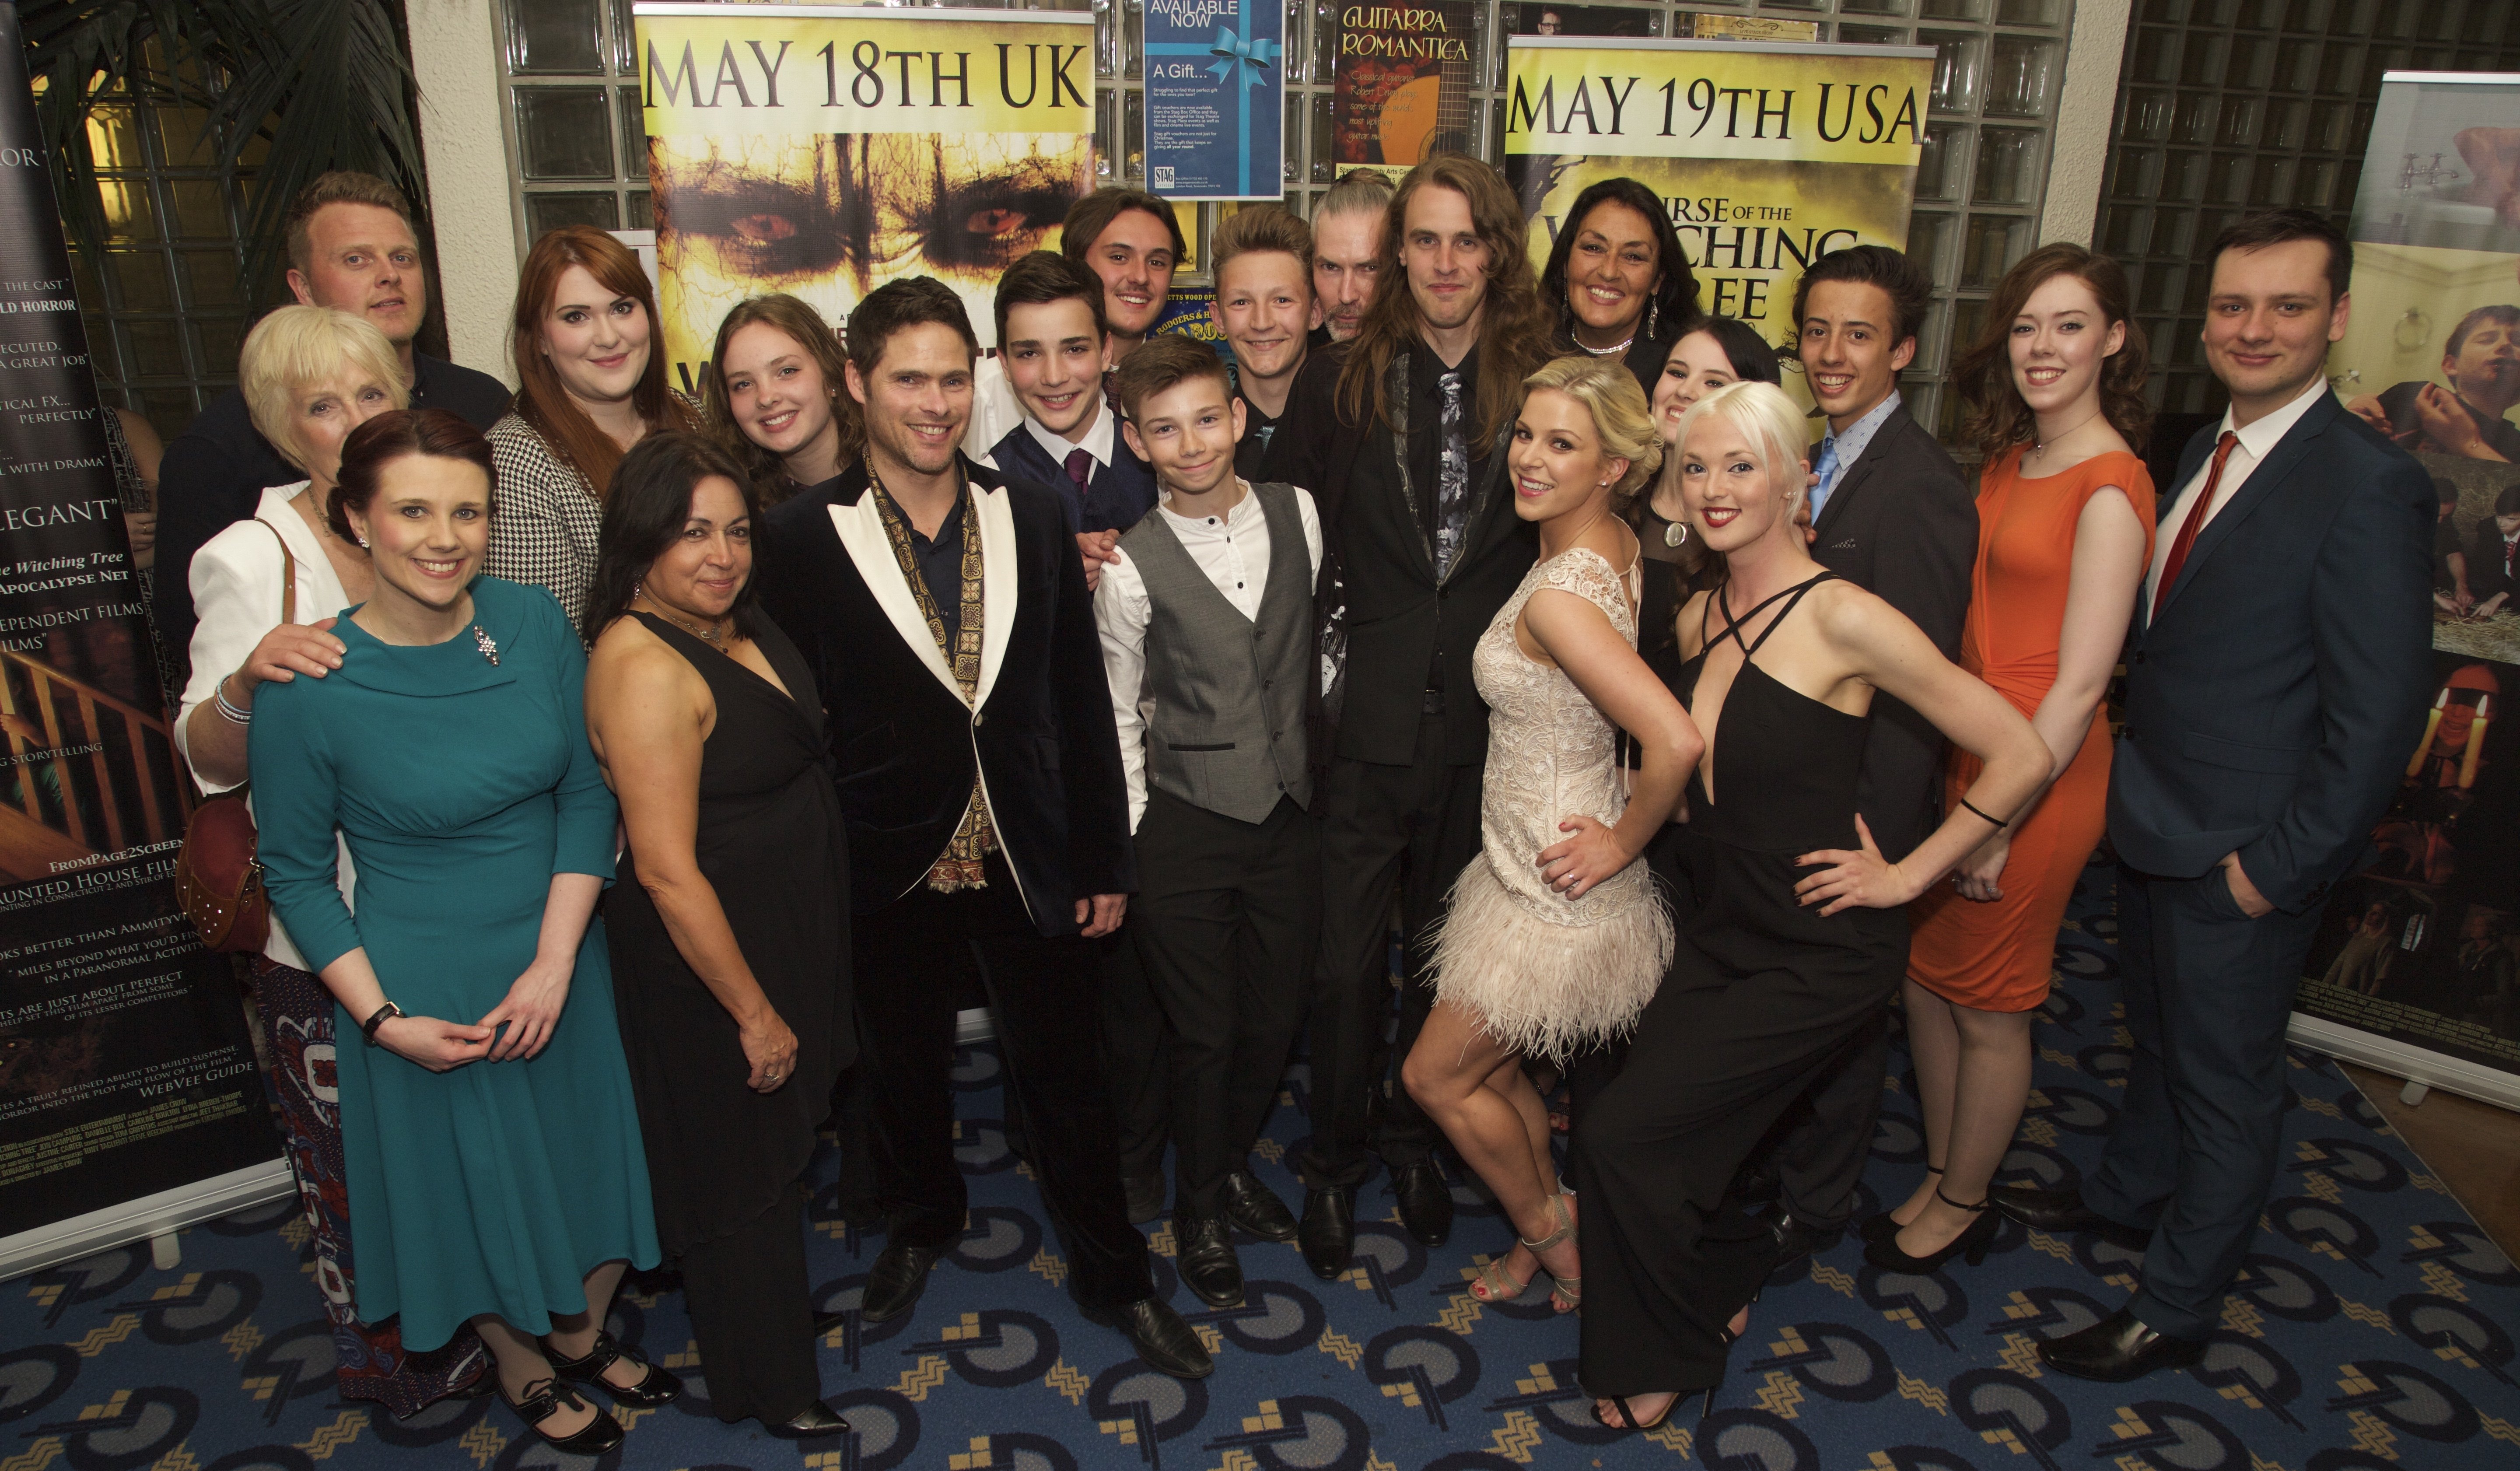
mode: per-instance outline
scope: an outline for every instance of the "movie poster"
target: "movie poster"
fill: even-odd
[[[1516,35],[1508,40],[1505,167],[1530,222],[1529,247],[1535,264],[1547,259],[1571,201],[1593,182],[1624,175],[1662,194],[1697,283],[1701,309],[1745,320],[1774,341],[1791,336],[1783,320],[1803,269],[1818,256],[1861,244],[1905,245],[1935,52],[1919,47],[1637,39],[1608,48],[1581,38]]]
[[[171,872],[185,819],[185,785],[176,764],[71,274],[12,8],[0,4],[0,1276],[44,1264],[48,1229],[68,1220],[279,1159],[279,1139],[264,1105],[238,996],[225,959],[206,954],[177,911]]]
[[[2500,1074],[2503,1102],[2520,1101],[2520,750],[2510,727],[2520,687],[2520,428],[2512,416],[2520,404],[2520,76],[2389,73],[2382,87],[2351,225],[2356,254],[2347,333],[2329,353],[2330,377],[2347,407],[2412,453],[2434,477],[2438,519],[2434,552],[2432,686],[2422,743],[2410,756],[2399,793],[2373,835],[2378,862],[2337,888],[2307,965],[2296,1011],[2388,1045],[2348,1053],[2416,1080],[2474,1092]]]
[[[993,290],[1007,266],[1032,249],[1057,248],[1065,210],[1094,184],[1094,24],[1091,13],[898,10],[832,5],[641,3],[635,7],[669,381],[696,394],[718,322],[745,296],[788,291],[815,305],[836,328],[865,294],[892,280],[929,276],[964,296],[982,344],[994,344]]]
[[[1436,151],[1479,152],[1479,104],[1472,94],[1478,78],[1480,6],[1462,0],[1440,0],[1423,6],[1352,4],[1339,7],[1335,38],[1332,98],[1335,170],[1365,165],[1406,170]]]

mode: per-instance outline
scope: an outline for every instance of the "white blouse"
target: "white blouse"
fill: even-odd
[[[189,728],[195,710],[211,700],[219,683],[243,664],[265,635],[280,624],[283,607],[281,540],[295,562],[295,622],[303,626],[341,613],[350,601],[314,532],[291,503],[308,481],[263,489],[254,518],[230,524],[202,547],[190,563],[189,583],[199,620],[190,646],[192,675],[181,701],[172,738],[190,768]],[[303,970],[304,959],[273,914],[264,956],[277,963]],[[354,874],[346,844],[337,835],[339,885],[345,905],[351,902]],[[241,783],[214,781],[195,769],[194,780],[208,794],[229,790]]]

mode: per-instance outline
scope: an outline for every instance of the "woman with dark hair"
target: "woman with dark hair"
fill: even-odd
[[[710,434],[746,468],[760,510],[826,485],[860,453],[864,436],[856,401],[845,390],[846,356],[837,336],[813,306],[789,294],[776,293],[742,300],[728,313],[718,329],[702,389],[703,418]]]
[[[1997,285],[1981,335],[1953,373],[1975,411],[1968,426],[1982,454],[1978,549],[1959,662],[2029,719],[2052,757],[2049,780],[1915,906],[1904,999],[1927,1141],[1927,1177],[1897,1209],[1867,1223],[1868,1259],[1888,1270],[1929,1273],[1957,1253],[1980,1254],[1999,1226],[1992,1178],[2010,1146],[2031,1084],[2031,1016],[2049,992],[2055,936],[2080,874],[2103,832],[2111,745],[2100,708],[2151,554],[2154,487],[2135,447],[2147,439],[2145,340],[2129,316],[2127,280],[2115,262],[2067,243],[2030,253]],[[1979,776],[1977,760],[1955,749],[1949,771],[1947,807]]]
[[[802,1177],[837,1077],[857,1051],[850,1008],[846,858],[835,789],[822,769],[824,712],[809,667],[754,602],[751,479],[724,449],[696,434],[651,435],[622,459],[608,502],[584,631],[593,646],[587,688],[587,727],[598,761],[619,800],[629,846],[607,916],[621,1017],[663,1250],[679,1257],[713,1412],[727,1423],[755,1417],[776,1437],[841,1434],[850,1427],[821,1400],[804,1247]]]
[[[1673,445],[1678,423],[1688,407],[1718,388],[1735,381],[1780,382],[1781,374],[1775,348],[1749,324],[1726,315],[1700,318],[1670,344],[1654,380],[1646,385],[1656,425],[1667,446]],[[1633,506],[1634,523],[1648,558],[1680,566],[1690,592],[1703,590],[1698,580],[1709,563],[1702,548],[1690,543],[1684,520],[1674,457],[1648,495],[1638,497]]]
[[[336,1067],[350,1206],[358,1226],[357,1311],[367,1323],[398,1316],[407,1349],[434,1350],[469,1322],[491,1349],[503,1397],[539,1436],[570,1453],[598,1455],[621,1443],[621,1425],[573,1392],[580,1382],[631,1406],[660,1406],[680,1394],[680,1382],[615,1343],[603,1327],[624,1268],[657,1263],[655,1229],[596,902],[613,871],[615,811],[587,743],[582,707],[584,650],[548,593],[477,574],[488,539],[495,470],[489,442],[452,412],[383,413],[349,434],[328,518],[337,533],[368,549],[372,595],[332,626],[339,662],[325,678],[265,684],[257,694],[249,757],[272,908],[336,1002]],[[354,917],[338,883],[337,830],[358,866]]]
[[[1625,177],[1598,181],[1581,192],[1568,210],[1540,278],[1541,297],[1558,315],[1556,351],[1621,357],[1650,398],[1672,341],[1699,319],[1694,279],[1661,198],[1641,182]]]
[[[537,240],[521,268],[509,345],[519,382],[515,409],[489,429],[501,487],[501,513],[493,529],[486,569],[491,575],[551,590],[572,625],[579,621],[595,557],[604,498],[621,454],[652,430],[698,426],[691,406],[668,388],[652,290],[635,254],[601,229],[579,225],[555,229]]]

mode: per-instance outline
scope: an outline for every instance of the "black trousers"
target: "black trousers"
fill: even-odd
[[[1581,1356],[1583,1385],[1592,1393],[1624,1395],[1702,1389],[1721,1379],[1727,1351],[1719,1332],[1761,1284],[1776,1262],[1774,1236],[1738,1222],[1727,1202],[1735,1173],[1792,1102],[1838,1064],[1868,1019],[1883,1004],[1878,968],[1772,968],[1733,980],[1694,955],[1684,935],[1673,971],[1641,1019],[1624,1068],[1584,1113],[1575,1160],[1581,1199],[1579,1236],[1587,1283]]]
[[[1160,1175],[1164,1150],[1172,1137],[1171,1025],[1149,982],[1137,940],[1145,897],[1133,897],[1126,921],[1118,933],[1088,943],[1097,947],[1107,1073],[1112,1087],[1119,1161],[1124,1179]]]
[[[1319,822],[1285,797],[1260,825],[1246,824],[1151,789],[1136,838],[1142,884],[1124,928],[1134,933],[1148,982],[1170,1027],[1169,1071],[1178,1211],[1203,1219],[1221,1214],[1223,1177],[1243,1167],[1274,1098],[1302,1020],[1318,943],[1321,881]]]
[[[1806,1225],[1825,1229],[1845,1226],[1853,1215],[1857,1191],[1872,1146],[1888,1062],[1888,1007],[1897,988],[1895,976],[1880,1004],[1839,1061],[1794,1105],[1774,1132],[1766,1167],[1778,1177],[1778,1204]],[[1899,972],[1906,970],[1903,951]]]
[[[1427,1159],[1440,1133],[1404,1090],[1391,1083],[1395,1058],[1406,1059],[1431,1007],[1432,926],[1458,874],[1479,851],[1481,766],[1446,764],[1443,717],[1422,718],[1412,764],[1404,767],[1334,759],[1324,780],[1322,937],[1310,1011],[1311,1140],[1299,1163],[1308,1187],[1355,1187],[1371,1173],[1368,1144],[1394,1170]],[[1383,1031],[1392,1006],[1386,936],[1396,891],[1405,941],[1397,1034],[1386,1044]]]
[[[791,1189],[755,1220],[726,1236],[685,1247],[680,1257],[687,1304],[715,1416],[729,1423],[752,1417],[774,1425],[793,1417],[822,1397],[812,1328],[804,1235],[807,1226],[801,1193]]]
[[[2171,880],[2120,867],[2116,882],[2122,995],[2134,1049],[2124,1096],[2098,1170],[2082,1183],[2084,1203],[2114,1221],[2154,1230],[2131,1309],[2149,1327],[2177,1338],[2204,1339],[2220,1319],[2220,1301],[2252,1243],[2278,1161],[2287,1066],[2284,1041],[2296,987],[2321,911],[2249,918],[2240,911],[2219,867],[2201,878]]]
[[[1007,1087],[1021,1105],[1046,1208],[1073,1269],[1075,1292],[1088,1306],[1110,1310],[1153,1295],[1145,1240],[1126,1219],[1100,1029],[1098,973],[1092,944],[1076,936],[1043,937],[1033,926],[1002,856],[987,860],[985,887],[943,895],[922,885],[883,909],[858,917],[853,927],[861,1068],[868,1091],[876,1182],[894,1242],[948,1249],[965,1231],[968,1194],[954,1158],[954,1109],[950,1078],[957,1007],[965,967],[975,965],[994,1011]]]

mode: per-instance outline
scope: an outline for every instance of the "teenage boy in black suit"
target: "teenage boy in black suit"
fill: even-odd
[[[1817,479],[1810,492],[1814,559],[1890,603],[1927,635],[1947,658],[1958,658],[1979,531],[1972,483],[1901,400],[1897,376],[1912,363],[1930,301],[1931,279],[1920,266],[1889,246],[1864,245],[1823,256],[1803,275],[1792,305],[1802,369],[1828,427],[1812,459]],[[1778,1202],[1770,1223],[1778,1242],[1780,1264],[1834,1243],[1852,1212],[1856,1190],[1870,1146],[1887,1058],[1886,1013],[1876,1018],[1834,1071],[1785,1119],[1768,1168],[1778,1177]],[[1938,825],[1946,742],[1930,724],[1899,700],[1874,700],[1872,725],[1859,781],[1858,806],[1885,855],[1905,855]]]
[[[1009,1085],[1027,1118],[1044,1202],[1073,1270],[1074,1290],[1088,1315],[1121,1328],[1150,1367],[1185,1378],[1211,1372],[1209,1355],[1177,1313],[1155,1297],[1145,1241],[1126,1220],[1099,1037],[1093,940],[1119,926],[1136,877],[1119,752],[1083,566],[1055,492],[972,467],[957,450],[970,415],[976,340],[958,295],[934,279],[909,279],[872,291],[850,317],[847,387],[865,412],[866,452],[824,495],[793,498],[770,514],[760,556],[764,602],[832,693],[831,744],[851,851],[857,1000],[871,1103],[877,1190],[890,1212],[889,1241],[870,1270],[861,1315],[881,1322],[911,1310],[932,1266],[963,1236],[968,1200],[953,1156],[952,1051],[960,983],[975,969],[992,1003]]]
[[[2215,241],[2202,339],[2209,367],[2230,391],[2226,416],[2191,438],[2167,495],[2127,649],[2126,721],[2111,770],[2107,830],[2120,859],[2116,897],[2126,1023],[2134,1042],[2124,1096],[2099,1166],[2076,1190],[1993,1189],[1997,1207],[2041,1230],[2090,1229],[2141,1245],[2140,1284],[2129,1304],[2095,1324],[2039,1345],[2041,1360],[2063,1373],[2113,1382],[2202,1361],[2227,1290],[2254,1239],[2279,1158],[2291,1005],[2331,884],[2369,860],[2371,830],[2400,785],[2434,686],[2429,576],[2436,497],[2415,460],[2338,403],[2324,376],[2328,346],[2347,334],[2352,246],[2323,215],[2287,208],[2242,219]]]
[[[1055,252],[1037,251],[1019,259],[1004,275],[994,299],[1000,359],[1024,420],[996,444],[984,462],[1009,476],[1050,486],[1066,502],[1075,530],[1083,533],[1125,532],[1154,507],[1156,495],[1152,471],[1120,438],[1117,414],[1106,400],[1103,378],[1110,364],[1102,283],[1091,272]],[[1089,581],[1103,563],[1088,559]]]

